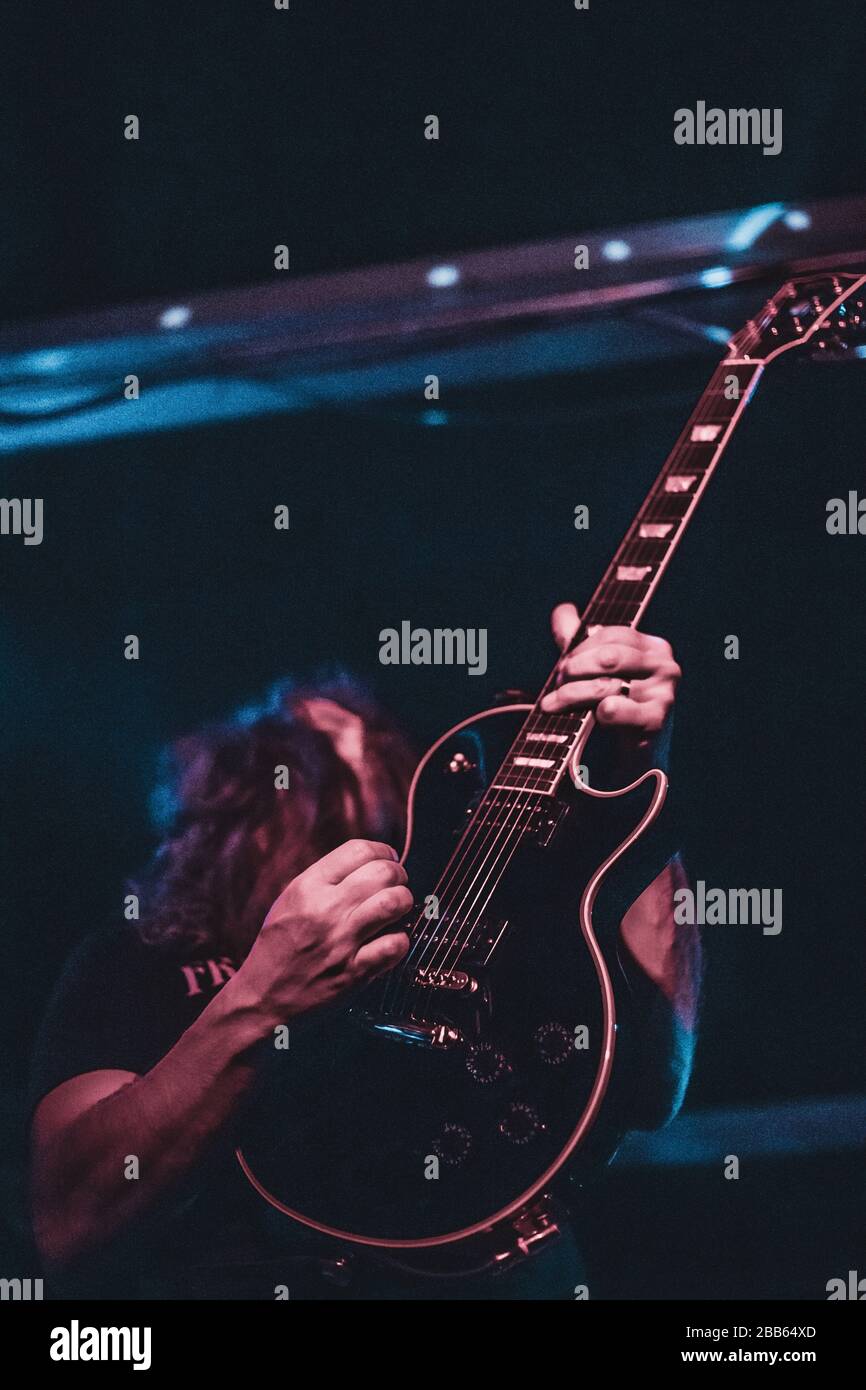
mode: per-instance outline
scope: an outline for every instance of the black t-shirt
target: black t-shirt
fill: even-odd
[[[366,1260],[356,1261],[348,1286],[333,1281],[298,1227],[261,1200],[243,1178],[229,1140],[219,1142],[156,1216],[142,1222],[100,1256],[89,1258],[57,1281],[56,1292],[71,1297],[244,1298],[275,1299],[278,1286],[287,1288],[291,1298],[574,1298],[574,1287],[582,1281],[581,1262],[570,1232],[547,1252],[501,1276],[446,1280],[397,1276]],[[30,1102],[32,1111],[43,1097],[66,1080],[93,1070],[119,1070],[144,1075],[171,1049],[236,970],[228,956],[188,956],[145,945],[131,926],[100,932],[85,939],[70,959],[52,997],[37,1040],[31,1071]]]
[[[30,1101],[32,1106],[63,1081],[92,1070],[114,1069],[144,1074],[162,1058],[178,1038],[191,1025],[237,967],[227,956],[197,957],[146,945],[132,926],[105,930],[85,938],[70,958],[52,996],[37,1041],[32,1064]]]
[[[32,1059],[29,1098],[31,1114],[43,1097],[65,1081],[91,1071],[118,1070],[143,1075],[159,1062],[201,1013],[237,967],[227,956],[191,956],[146,945],[131,925],[95,933],[85,939],[70,958],[53,993],[39,1032]],[[89,1259],[57,1281],[58,1292],[95,1297],[219,1297],[217,1271],[239,1262],[242,1266],[268,1250],[255,1240],[252,1206],[228,1144],[217,1144],[192,1177],[189,1187],[176,1192],[154,1219],[139,1222],[129,1236],[115,1241],[108,1252]],[[241,1296],[226,1277],[225,1296]]]

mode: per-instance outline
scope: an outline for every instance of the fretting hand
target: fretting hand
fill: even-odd
[[[624,753],[647,748],[662,728],[673,706],[681,670],[666,639],[621,626],[600,626],[575,649],[563,655],[559,664],[556,687],[543,698],[541,708],[547,712],[582,711],[592,708],[600,725],[616,729],[621,736]],[[554,637],[561,651],[565,651],[577,630],[580,618],[574,604],[562,603],[553,610],[551,624]]]

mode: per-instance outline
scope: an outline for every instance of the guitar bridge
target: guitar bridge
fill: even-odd
[[[465,994],[475,993],[479,987],[477,981],[463,971],[446,971],[436,972],[421,970],[415,975],[415,984],[429,988],[442,989]]]

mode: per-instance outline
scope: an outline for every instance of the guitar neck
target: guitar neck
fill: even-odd
[[[572,647],[600,625],[636,626],[646,609],[728,443],[763,370],[763,363],[730,356],[717,367],[691,416],[583,612]],[[541,711],[538,701],[556,683],[555,667],[495,778],[491,789],[553,794],[577,743],[592,718],[591,714],[551,714]]]
[[[616,552],[584,612],[582,631],[597,625],[634,626],[639,622],[698,504],[763,370],[763,364],[725,361],[716,369],[683,431]]]

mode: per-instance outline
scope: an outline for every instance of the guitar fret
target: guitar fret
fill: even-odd
[[[616,573],[616,583],[636,583],[643,582],[652,571],[653,566],[649,564],[632,566],[628,565],[618,565]]]
[[[621,558],[625,565],[655,565],[662,562],[667,555],[670,548],[670,539],[645,538],[638,536],[626,540],[623,547]],[[668,536],[676,529],[672,523],[664,523]]]
[[[658,499],[654,498],[650,504],[652,511],[650,519],[654,522],[681,522],[693,499],[693,495],[688,493],[664,493]]]
[[[521,732],[499,771],[499,776],[492,789],[515,792],[523,791],[548,795],[553,792],[568,761],[576,734],[575,715],[540,715],[532,716],[535,721],[543,720],[543,727]],[[548,756],[537,756],[538,743],[543,743]],[[562,731],[563,722],[571,731],[567,733]]]
[[[677,451],[676,463],[684,469],[706,469],[710,467],[718,449],[718,444],[700,443],[688,441]]]
[[[719,365],[692,416],[583,613],[579,637],[590,635],[601,625],[633,623],[642,612],[648,598],[665,567],[700,491],[717,461],[732,426],[759,377],[762,364],[742,362]],[[571,758],[575,743],[588,718],[586,714],[543,714],[536,705],[503,762],[489,792],[542,797],[553,796]],[[496,812],[507,825],[514,806],[508,802]],[[738,397],[732,400],[728,391],[730,377],[736,378]]]
[[[641,523],[639,527],[639,536],[643,539],[662,539],[668,536],[670,532],[674,529],[672,524],[668,523]]]

